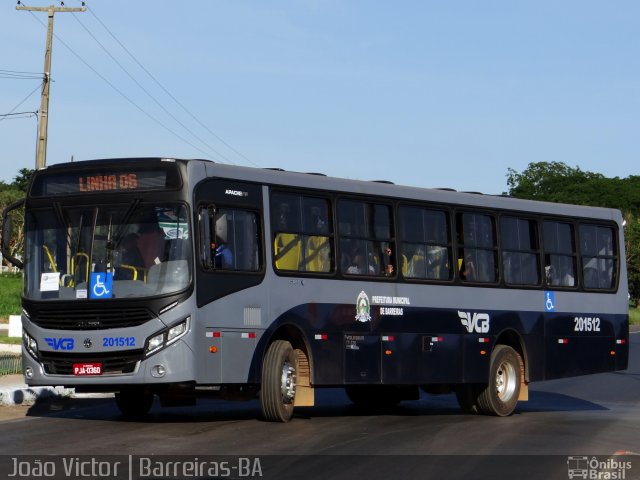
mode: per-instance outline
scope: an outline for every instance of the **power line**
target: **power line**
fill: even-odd
[[[102,49],[135,84],[158,106],[177,123],[181,126],[196,139],[217,155],[230,163],[234,163],[227,158],[193,132],[182,122],[176,117],[166,108],[141,84],[136,80],[133,76],[109,51],[81,21],[76,15],[72,15],[80,25]]]
[[[93,9],[87,7],[89,12],[102,26],[109,34],[131,58],[163,91],[195,121],[203,128],[228,148],[254,166],[259,167],[257,164],[236,149],[219,136],[200,120],[185,106],[160,83],[155,77],[129,50],[110,30],[93,11]]]
[[[46,39],[44,67],[44,76],[39,113],[37,145],[36,148],[36,169],[43,169],[46,165],[46,156],[48,140],[48,132],[49,110],[51,66],[52,62],[53,37],[54,19],[55,13],[60,13],[81,12],[86,11],[85,7],[76,8],[72,7],[64,7],[64,1],[59,8],[52,5],[45,7],[38,7],[21,5],[19,0],[15,10],[28,11],[31,15],[35,17],[34,12],[46,12],[48,17],[48,25]]]
[[[22,100],[6,114],[5,115],[0,117],[0,123],[4,120],[16,110],[26,101],[36,92],[41,89],[42,85],[41,83]]]
[[[34,111],[35,112],[21,112],[5,114],[0,114],[0,118],[5,119],[3,118],[13,119],[24,118],[28,118],[33,116],[37,116],[38,112]]]
[[[209,155],[209,153],[203,150],[172,130],[146,111],[132,100],[105,77],[101,74],[77,53],[65,42],[57,35],[54,32],[54,37],[81,62],[95,74],[115,91],[142,113],[155,123],[179,139],[205,155]],[[44,28],[44,25],[34,14],[30,12],[35,20],[39,22]]]
[[[44,75],[43,73],[33,72],[24,72],[8,70],[0,69],[0,78],[13,79],[36,79],[41,80]]]
[[[0,73],[7,73],[20,74],[33,75],[37,75],[42,76],[43,74],[39,72],[34,72],[18,71],[2,69],[0,69]]]

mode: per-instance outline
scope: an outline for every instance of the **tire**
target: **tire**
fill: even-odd
[[[296,377],[298,370],[298,361],[292,346],[288,341],[276,340],[268,348],[264,359],[262,371],[262,381],[260,394],[261,408],[265,420],[276,422],[288,422],[292,417],[294,408],[296,385]]]
[[[512,414],[517,404],[521,386],[522,359],[514,349],[505,345],[497,345],[492,353],[489,371],[489,382],[478,391],[477,404],[480,413],[499,416],[508,416]]]
[[[465,413],[472,414],[478,414],[479,412],[477,401],[477,386],[474,384],[461,384],[456,386],[455,391],[456,398],[460,407]]]
[[[142,388],[131,388],[129,389],[124,389],[116,393],[115,396],[116,403],[121,413],[127,417],[138,417],[146,415],[149,411],[153,403],[154,397],[152,393],[145,392]]]

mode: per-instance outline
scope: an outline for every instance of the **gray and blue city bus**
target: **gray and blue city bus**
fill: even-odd
[[[201,160],[134,158],[86,161],[54,165],[34,173],[25,200],[4,210],[3,254],[25,269],[22,308],[24,377],[29,386],[56,385],[75,388],[79,392],[112,392],[123,415],[146,414],[157,395],[162,406],[193,405],[199,394],[216,394],[228,398],[259,398],[264,419],[288,422],[296,407],[314,406],[315,388],[342,387],[355,404],[380,407],[419,398],[420,393],[454,393],[463,411],[502,416],[511,415],[518,401],[527,399],[529,382],[626,369],[628,361],[628,301],[622,215],[618,210],[522,200],[507,197],[393,185],[389,182],[346,180],[317,174],[233,166]],[[26,240],[23,259],[13,258],[8,248],[18,207],[24,207]]]

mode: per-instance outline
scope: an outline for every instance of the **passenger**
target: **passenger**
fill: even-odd
[[[120,280],[133,280],[138,279],[138,271],[144,269],[144,261],[140,252],[137,246],[138,235],[134,233],[129,233],[124,237],[120,243],[120,247],[118,250],[118,255],[115,266],[116,270],[114,278]]]
[[[394,272],[394,268],[392,260],[392,249],[388,246],[383,249],[383,256],[384,272],[385,276],[393,276]]]
[[[159,226],[156,220],[154,219],[140,225],[139,235],[136,241],[137,248],[142,258],[144,266],[147,269],[156,264],[161,263],[164,257],[165,241],[165,233]]]
[[[364,266],[365,264],[363,256],[360,254],[356,254],[352,259],[352,260],[345,273],[351,274],[360,275],[366,271]]]
[[[478,277],[473,259],[472,254],[467,254],[464,261],[462,264],[460,273],[462,278],[467,281],[476,281]]]
[[[210,245],[213,252],[215,268],[228,269],[233,268],[233,253],[227,243],[228,235],[227,214],[222,214],[217,219],[215,225],[215,242]]]

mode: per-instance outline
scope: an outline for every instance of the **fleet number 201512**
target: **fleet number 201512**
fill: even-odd
[[[600,332],[600,319],[597,317],[574,317],[574,331],[579,332]]]

